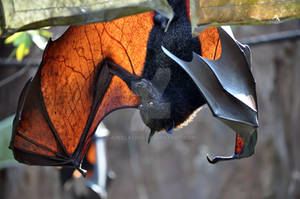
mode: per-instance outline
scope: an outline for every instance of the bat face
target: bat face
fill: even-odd
[[[159,131],[166,127],[165,124],[165,120],[169,119],[170,117],[170,103],[164,100],[162,96],[163,94],[154,84],[149,81],[145,79],[141,79],[141,80],[133,84],[134,85],[131,89],[136,93],[140,100],[140,104],[138,108],[139,108],[141,116],[142,119],[147,126],[151,128],[152,131]]]

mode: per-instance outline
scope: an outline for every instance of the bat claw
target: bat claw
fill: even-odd
[[[209,163],[214,164],[220,161],[224,161],[236,159],[238,158],[238,155],[235,154],[231,156],[216,156],[211,159],[207,153],[206,157]]]
[[[216,162],[214,157],[213,160],[210,159],[209,154],[206,154],[207,161],[212,164],[215,164]]]
[[[82,175],[84,177],[86,177],[87,173],[87,170],[83,169],[81,163],[80,166],[76,168]]]
[[[171,21],[166,17],[158,13],[156,13],[154,17],[154,21],[156,24],[160,24],[161,29],[165,31],[165,33],[169,25],[169,21]]]

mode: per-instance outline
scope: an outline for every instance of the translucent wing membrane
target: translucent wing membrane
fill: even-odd
[[[33,80],[28,82],[22,93],[19,104],[17,115],[15,119],[11,147],[17,160],[24,163],[38,165],[68,165],[79,167],[96,128],[100,121],[109,113],[117,109],[128,107],[135,107],[139,102],[137,96],[130,90],[125,82],[118,77],[111,74],[105,64],[105,60],[109,60],[117,64],[130,73],[137,76],[142,74],[146,54],[147,40],[153,24],[153,11],[123,18],[110,22],[71,27],[58,40],[49,42],[43,56],[43,60]]]

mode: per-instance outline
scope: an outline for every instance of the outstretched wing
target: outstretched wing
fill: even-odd
[[[10,148],[13,149],[15,158],[19,161],[27,164],[42,165],[70,165],[78,168],[86,152],[96,127],[107,114],[116,109],[127,107],[135,107],[138,103],[138,98],[119,77],[111,75],[103,65],[103,61],[108,59],[135,76],[141,76],[144,65],[148,36],[153,25],[153,12],[148,12],[119,19],[110,22],[70,27],[58,40],[49,42],[43,56],[43,60],[35,77],[27,83],[22,93],[14,123],[13,133]]]
[[[204,35],[209,32],[212,37],[212,41],[215,45],[206,44],[202,42],[202,48],[206,49],[207,54],[202,53],[202,57],[194,52],[192,62],[185,62],[174,55],[164,47],[162,48],[166,55],[167,55],[181,66],[191,77],[205,98],[211,110],[215,116],[231,128],[236,132],[236,142],[234,155],[229,157],[216,157],[211,161],[208,157],[209,162],[214,163],[221,160],[227,160],[251,156],[254,152],[256,142],[257,134],[256,128],[258,127],[257,112],[257,106],[255,88],[255,82],[250,69],[250,51],[248,47],[241,44],[230,36],[220,27],[215,38],[211,32],[218,30],[214,28],[204,31]],[[218,41],[221,41],[222,54],[218,49]],[[201,39],[201,35],[198,37]]]

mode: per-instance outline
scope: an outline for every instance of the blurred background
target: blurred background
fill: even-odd
[[[104,123],[111,133],[107,140],[108,167],[117,175],[108,188],[108,199],[130,198],[135,199],[204,199],[208,198],[213,199],[291,198],[300,198],[300,143],[300,52],[300,39],[290,39],[252,46],[252,70],[257,83],[257,89],[259,109],[259,120],[258,141],[255,155],[246,159],[224,162],[213,165],[209,164],[206,159],[206,154],[215,155],[232,155],[234,148],[235,135],[230,129],[213,117],[209,109],[205,105],[189,125],[177,131],[172,135],[161,133],[155,135],[149,145],[146,141],[150,130],[142,122],[138,111],[129,109],[114,112],[105,119]],[[60,179],[60,171],[54,167],[42,167],[21,165],[13,161],[7,148],[11,133],[10,124],[12,117],[16,110],[17,103],[21,90],[28,79],[35,74],[43,52],[32,44],[29,55],[19,62],[13,56],[10,60],[6,60],[14,49],[13,45],[4,44],[4,38],[0,44],[0,131],[1,135],[0,146],[0,199],[38,199],[87,198],[87,192],[82,177],[62,185]],[[253,26],[233,26],[233,32],[238,40],[248,41],[253,37],[290,30],[300,30],[300,20],[295,20],[280,24]],[[65,31],[66,27],[57,27],[49,29],[56,38]]]

